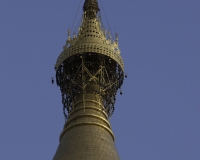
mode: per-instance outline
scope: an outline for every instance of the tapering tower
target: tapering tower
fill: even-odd
[[[111,35],[106,32],[102,25],[100,17],[98,16],[99,8],[97,0],[85,0],[83,8],[83,14],[82,21],[77,34],[70,36],[70,30],[68,33],[68,38],[62,52],[58,58],[55,66],[56,74],[56,80],[57,84],[60,88],[62,95],[63,110],[66,120],[66,122],[60,136],[60,143],[53,159],[56,160],[120,160],[114,143],[115,139],[108,119],[113,113],[116,94],[123,82],[124,76],[124,66],[123,61],[120,55],[120,51],[118,47],[118,39],[117,34],[115,40],[112,40]]]

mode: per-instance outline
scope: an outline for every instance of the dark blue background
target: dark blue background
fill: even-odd
[[[114,33],[114,27],[119,35],[119,44],[125,64],[125,70],[128,74],[128,79],[126,79],[122,88],[123,96],[117,95],[116,109],[111,121],[112,127],[115,134],[117,148],[122,160],[200,160],[200,76],[199,72],[200,66],[200,0],[136,0],[110,1],[102,0],[110,26]],[[61,52],[67,38],[67,30],[73,23],[80,0],[1,0],[0,11],[0,132],[0,159],[5,160],[17,159],[22,160],[51,160],[58,146],[60,132],[64,124],[64,119],[62,111],[61,96],[59,88],[51,84],[51,77],[55,75],[54,65],[58,56]],[[100,6],[104,24],[108,26],[101,4]],[[83,1],[76,20],[81,18]]]

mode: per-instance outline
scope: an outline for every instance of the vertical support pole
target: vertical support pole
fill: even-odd
[[[99,108],[101,108],[102,106],[102,111],[103,110],[103,106],[101,104],[101,100],[100,102],[101,96],[101,87],[100,85],[99,91],[100,95],[99,96]],[[101,106],[100,106],[100,105],[101,105]]]
[[[85,88],[84,83],[85,79],[84,68],[84,59],[85,61],[83,54],[82,57],[82,86],[83,96],[83,100],[84,114],[85,112]]]

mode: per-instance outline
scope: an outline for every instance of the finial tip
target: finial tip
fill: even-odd
[[[83,8],[84,12],[86,12],[86,16],[91,18],[95,18],[99,10],[100,10],[98,4],[97,0],[85,0],[85,2]]]

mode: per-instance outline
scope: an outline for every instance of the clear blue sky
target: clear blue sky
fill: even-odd
[[[119,35],[119,44],[125,64],[125,69],[129,76],[125,79],[122,96],[117,95],[116,109],[111,121],[112,127],[116,137],[116,143],[118,151],[122,160],[200,160],[200,43],[200,0],[120,0],[110,1],[102,0],[111,29],[115,28]],[[72,25],[80,0],[1,0],[0,9],[0,160],[48,160],[52,159],[58,145],[59,135],[64,124],[60,90],[56,86],[51,84],[51,77],[55,75],[54,65],[67,38],[67,29]],[[100,4],[102,17],[105,21],[105,15]],[[83,0],[77,19],[80,19]]]

